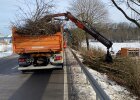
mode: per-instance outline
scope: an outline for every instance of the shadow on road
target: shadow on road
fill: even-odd
[[[28,80],[24,83],[23,84],[9,99],[10,100],[41,100],[44,92],[49,82],[49,80],[53,70],[46,70],[44,71],[38,71],[34,72]]]

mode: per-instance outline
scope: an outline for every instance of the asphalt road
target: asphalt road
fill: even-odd
[[[63,100],[64,98],[64,70],[56,69],[52,70],[52,69],[40,71],[30,72],[28,72],[24,74],[22,74],[22,72],[17,70],[17,57],[18,56],[14,55],[7,58],[4,58],[0,59],[0,100]]]

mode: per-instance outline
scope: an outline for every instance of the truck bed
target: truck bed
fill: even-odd
[[[13,33],[13,49],[14,53],[20,54],[23,53],[28,53],[43,52],[54,52],[61,51],[62,49],[62,36],[61,32],[57,32],[56,34],[50,35],[40,35],[34,36],[24,35],[20,35],[16,33]]]

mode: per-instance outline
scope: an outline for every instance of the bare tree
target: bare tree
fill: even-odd
[[[101,27],[103,29],[97,29],[100,30],[101,33],[104,33],[104,36],[109,38],[111,41],[118,42],[132,41],[136,41],[140,40],[140,33],[139,35],[140,29],[138,27],[134,27],[136,26],[132,23],[122,22],[118,23],[107,23],[103,25],[103,26],[99,24],[99,26],[96,25],[97,27]]]
[[[17,6],[18,8],[18,13],[17,13],[15,22],[11,23],[14,24],[16,26],[21,26],[21,25],[31,21],[36,21],[42,18],[46,15],[49,14],[54,7],[53,0],[32,0],[34,1],[27,0],[23,0],[23,2],[18,1],[23,4],[21,5],[23,6]]]
[[[107,10],[106,10],[104,5],[103,4],[103,3],[98,0],[73,0],[71,3],[71,7],[69,8],[72,13],[76,15],[74,16],[76,16],[82,21],[90,24],[91,25],[102,22],[105,22],[107,18]],[[89,49],[89,43],[88,38],[89,38],[87,33],[86,36],[87,49]]]
[[[34,14],[32,18],[35,20],[37,20],[43,17],[47,14],[50,13],[50,9],[51,9],[55,6],[52,4],[53,0],[35,0],[36,2],[35,1],[36,5],[36,9]]]
[[[115,7],[123,13],[123,14],[129,21],[133,22],[136,26],[140,28],[140,0],[111,0]],[[126,11],[119,6],[120,2],[124,4],[128,7],[131,12],[131,16],[128,15]]]
[[[51,18],[46,18],[45,16],[51,13],[53,6],[54,8],[53,0],[36,0],[32,1],[28,0],[24,0],[24,3],[22,4],[26,4],[24,6],[20,7],[19,5],[18,9],[19,7],[19,15],[17,19],[21,19],[19,20],[21,21],[17,20],[16,21],[13,26],[16,26],[17,28],[18,33],[21,34],[28,34],[32,35],[43,34],[52,34],[58,31],[59,31],[60,27],[59,28],[60,24],[57,20],[58,23],[49,22],[51,21]],[[27,7],[26,8],[26,9],[23,8]]]
[[[83,21],[85,21],[91,24],[94,23],[105,22],[107,18],[107,14],[108,14],[106,9],[103,3],[98,0],[74,0],[71,4],[70,11]]]

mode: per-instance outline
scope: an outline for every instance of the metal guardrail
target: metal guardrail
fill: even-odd
[[[86,76],[90,83],[93,89],[95,90],[96,94],[96,100],[111,100],[109,97],[100,86],[97,82],[92,76],[88,70],[86,68],[82,62],[81,64],[81,62],[74,52],[70,49],[75,58],[78,62]]]

